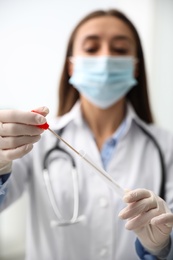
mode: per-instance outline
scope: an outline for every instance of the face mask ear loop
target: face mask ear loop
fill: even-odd
[[[71,77],[73,73],[74,59],[74,57],[73,56],[69,56],[68,58],[67,56],[67,68],[69,77]]]
[[[73,56],[69,56],[68,59],[68,61],[74,64],[74,57]]]
[[[134,65],[138,64],[139,63],[139,59],[135,57],[134,56],[133,61]]]

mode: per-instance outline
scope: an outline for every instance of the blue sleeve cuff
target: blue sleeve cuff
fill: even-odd
[[[170,234],[170,240],[168,245],[161,251],[157,257],[152,255],[147,251],[146,250],[142,245],[138,239],[136,239],[135,244],[136,251],[141,260],[147,260],[162,259],[173,260],[173,230]]]
[[[168,255],[167,260],[172,260],[173,258],[173,230],[170,235],[171,239],[171,246],[170,251]]]
[[[138,255],[141,260],[157,260],[156,256],[151,255],[149,252],[147,252],[138,239],[136,239],[135,244],[136,251]]]
[[[0,176],[0,186],[4,184],[10,176],[11,173],[6,173],[8,174],[4,174]]]
[[[4,195],[5,193],[5,189],[6,191],[5,186],[3,186],[8,179],[10,177],[11,173],[6,173],[8,174],[4,174],[0,176],[0,201],[1,201],[2,197],[1,195]]]

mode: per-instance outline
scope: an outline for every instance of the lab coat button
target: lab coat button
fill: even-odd
[[[102,256],[102,257],[106,255],[107,253],[107,249],[106,248],[102,248],[100,252],[100,256]]]
[[[106,208],[108,206],[108,202],[107,199],[104,198],[100,198],[99,203],[100,207]]]

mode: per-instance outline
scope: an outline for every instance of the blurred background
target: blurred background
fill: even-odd
[[[67,0],[60,1],[56,0],[0,0],[0,109],[15,109],[30,110],[43,105],[49,107],[50,111],[48,118],[55,117],[57,108],[57,90],[68,38],[71,31],[78,21],[89,12],[99,9],[117,8],[125,13],[132,21],[135,25],[141,38],[144,50],[148,75],[149,90],[151,105],[156,123],[169,131],[173,132],[173,76],[173,0],[87,0],[86,1],[76,0],[71,1]],[[0,260],[23,260],[25,249],[25,230],[27,209],[25,193],[22,198],[2,213],[0,215]]]

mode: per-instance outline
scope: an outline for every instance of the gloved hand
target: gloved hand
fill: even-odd
[[[41,133],[45,130],[36,127],[36,125],[44,124],[46,121],[45,117],[49,112],[48,108],[44,107],[41,107],[34,110],[39,113],[19,111],[20,110],[0,110],[0,175],[10,172],[12,163],[13,160],[21,157],[31,151],[33,147],[33,143],[37,142],[40,138]]]
[[[163,249],[168,245],[169,241],[169,236],[172,229],[173,223],[173,215],[169,209],[165,201],[151,191],[144,189],[135,189],[137,190],[127,191],[123,197],[124,202],[128,203],[127,207],[120,211],[119,217],[123,219],[127,219],[125,227],[129,230],[133,230],[136,234],[138,238],[147,251],[157,256],[161,251]]]

